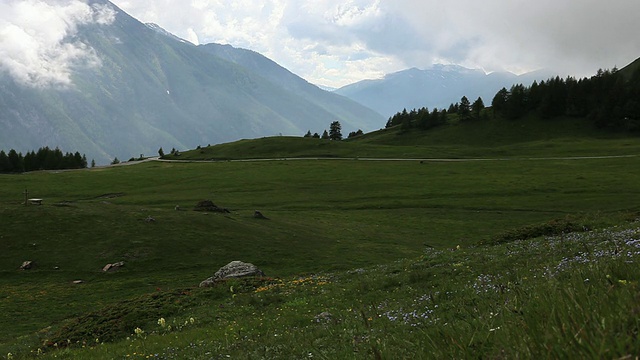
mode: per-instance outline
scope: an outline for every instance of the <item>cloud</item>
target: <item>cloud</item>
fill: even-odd
[[[144,22],[154,22],[180,37],[201,43],[217,42],[258,51],[312,82],[334,86],[339,86],[411,67],[426,68],[436,63],[458,64],[488,70],[510,70],[518,73],[543,68],[580,76],[593,74],[600,67],[623,66],[640,56],[640,43],[637,38],[640,28],[637,16],[640,11],[640,2],[636,0],[618,0],[607,2],[600,0],[484,0],[266,0],[258,2],[251,0],[113,0],[117,5]]]
[[[79,26],[87,24],[110,24],[115,19],[115,11],[109,6],[98,4],[90,5],[83,1],[77,0],[9,0],[0,3],[0,71],[6,72],[17,82],[26,86],[39,88],[52,87],[68,87],[72,85],[71,77],[73,68],[77,66],[98,66],[100,62],[94,51],[84,43],[72,40]]]

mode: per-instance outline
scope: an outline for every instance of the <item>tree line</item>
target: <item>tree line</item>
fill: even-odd
[[[627,78],[615,68],[611,70],[599,70],[595,76],[578,80],[572,77],[564,79],[557,77],[539,83],[534,81],[531,86],[526,87],[521,84],[513,85],[509,90],[502,88],[494,97],[491,104],[495,114],[500,114],[509,119],[516,119],[533,112],[543,118],[548,118],[560,116],[584,117],[599,128],[607,128],[637,132],[640,131],[640,69],[634,72],[631,78]]]
[[[400,130],[408,130],[414,128],[426,130],[443,125],[447,122],[448,114],[457,114],[459,121],[465,121],[479,119],[484,115],[483,111],[485,108],[484,102],[480,96],[472,104],[466,96],[463,96],[459,102],[450,105],[448,109],[441,109],[435,108],[431,111],[426,107],[409,111],[406,108],[390,117],[386,123],[385,128],[400,126]]]
[[[43,147],[36,151],[27,152],[24,156],[19,152],[12,149],[7,153],[3,150],[0,151],[0,173],[17,173],[40,170],[52,170],[75,169],[86,168],[88,165],[86,157],[78,152],[72,153],[71,152],[63,153],[59,148],[51,149],[47,147]],[[92,165],[96,164],[92,161]]]
[[[333,121],[330,125],[329,132],[325,129],[322,135],[316,133],[312,134],[310,130],[302,137],[309,138],[315,138],[329,140],[336,140],[338,141],[343,139],[341,123],[338,121]],[[364,134],[362,130],[358,129],[357,131],[353,131],[348,134],[348,138],[351,138],[362,135]]]
[[[528,88],[522,84],[513,85],[509,90],[503,88],[497,92],[492,100],[491,107],[494,115],[500,115],[508,119],[517,119],[532,113],[544,119],[561,116],[582,117],[599,128],[636,132],[640,132],[640,68],[631,74],[621,72],[615,68],[611,70],[600,70],[593,77],[578,79],[569,76],[565,79],[558,77],[539,82],[535,81]],[[447,110],[434,108],[431,112],[425,107],[408,111],[404,109],[388,119],[385,128],[400,126],[402,131],[414,128],[426,130],[445,124],[450,114],[456,114],[459,121],[475,120],[488,117],[484,102],[480,97],[472,103],[464,95],[458,103],[451,104]]]

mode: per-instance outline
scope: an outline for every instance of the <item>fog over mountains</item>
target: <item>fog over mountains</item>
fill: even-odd
[[[167,33],[157,26],[142,24],[106,0],[89,1],[94,16],[108,14],[97,21],[78,22],[59,48],[67,52],[58,56],[60,62],[68,58],[68,54],[84,54],[58,72],[44,73],[67,81],[36,82],[45,78],[42,74],[25,72],[20,78],[20,68],[0,67],[0,148],[7,150],[11,148],[24,152],[44,146],[59,147],[64,151],[79,151],[102,164],[116,157],[124,159],[142,154],[155,155],[159,147],[181,149],[234,140],[282,134],[302,136],[306,131],[321,132],[334,120],[340,121],[345,132],[360,129],[367,131],[382,127],[386,119],[375,112],[345,97],[324,91],[300,78],[255,52],[216,45],[196,46]]]
[[[382,79],[361,81],[341,88],[334,92],[350,98],[378,112],[386,117],[391,116],[405,108],[408,110],[425,107],[431,109],[435,107],[440,109],[447,108],[452,103],[458,102],[465,95],[472,102],[480,96],[488,107],[497,91],[504,87],[508,89],[514,84],[521,83],[528,86],[535,80],[544,80],[555,75],[548,71],[538,71],[525,74],[519,76],[508,72],[496,72],[488,74],[481,70],[475,70],[453,65],[435,65],[430,69],[422,70],[414,68],[387,75]]]

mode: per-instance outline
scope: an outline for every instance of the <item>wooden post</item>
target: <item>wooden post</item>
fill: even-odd
[[[26,207],[28,204],[28,191],[29,190],[25,189],[24,194],[25,199],[24,204]]]

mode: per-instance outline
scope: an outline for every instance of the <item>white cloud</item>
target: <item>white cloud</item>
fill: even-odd
[[[77,32],[78,26],[91,23],[108,24],[114,20],[115,12],[108,6],[96,4],[91,6],[81,0],[9,0],[0,3],[0,71],[4,71],[19,83],[33,87],[67,87],[71,85],[71,74],[74,66],[95,66],[99,64],[99,60],[92,49],[80,42],[69,40]]]
[[[154,22],[171,32],[192,42],[205,43],[213,42],[229,44],[258,51],[312,82],[337,86],[410,67],[426,68],[435,63],[451,63],[491,70],[510,70],[518,72],[542,68],[549,68],[580,76],[592,74],[600,67],[623,66],[640,56],[640,44],[637,40],[640,24],[637,20],[640,4],[637,0],[618,0],[607,2],[600,0],[484,0],[294,0],[194,0],[188,1],[166,0],[114,0],[117,5],[144,22]]]

